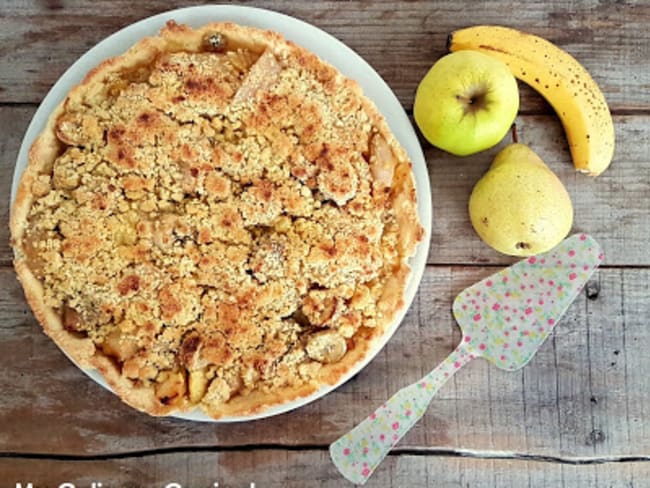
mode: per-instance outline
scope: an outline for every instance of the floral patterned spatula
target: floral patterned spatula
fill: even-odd
[[[525,259],[501,271],[462,291],[456,298],[453,305],[453,313],[462,331],[461,343],[439,366],[419,381],[400,390],[361,423],[330,446],[330,455],[335,465],[346,478],[356,484],[363,484],[391,449],[416,423],[424,413],[433,397],[442,385],[465,364],[478,357],[486,359],[499,368],[509,371],[518,370],[528,363],[603,259],[602,249],[594,239],[584,234],[577,234],[565,240],[550,252]]]

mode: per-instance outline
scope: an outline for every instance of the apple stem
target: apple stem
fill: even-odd
[[[511,129],[511,133],[512,139],[515,144],[518,143],[518,136],[517,132],[516,125],[517,124],[513,123]]]

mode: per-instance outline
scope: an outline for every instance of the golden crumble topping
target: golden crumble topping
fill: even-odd
[[[410,164],[353,83],[302,49],[281,42],[282,49],[229,40],[227,23],[207,30],[209,42],[192,49],[168,48],[133,68],[103,72],[100,83],[67,100],[53,127],[59,146],[54,159],[41,165],[30,183],[31,203],[24,228],[14,246],[42,287],[42,303],[57,314],[66,332],[94,344],[96,353],[109,358],[119,374],[136,388],[149,388],[161,406],[184,410],[197,404],[213,415],[234,398],[331,381],[321,377],[388,321],[401,302],[405,264],[422,232],[417,220]],[[167,36],[191,34],[190,28],[169,24]]]

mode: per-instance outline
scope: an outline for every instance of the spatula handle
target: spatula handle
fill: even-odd
[[[330,455],[337,468],[345,478],[356,484],[363,484],[373,472],[390,450],[417,422],[423,415],[432,399],[441,386],[459,369],[475,357],[466,351],[464,341],[436,368],[419,381],[400,390],[368,417],[349,432],[330,445]]]

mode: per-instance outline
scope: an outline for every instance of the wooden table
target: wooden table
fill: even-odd
[[[617,136],[617,151],[611,168],[596,180],[574,172],[561,126],[548,105],[531,90],[521,87],[521,112],[517,120],[520,141],[531,145],[561,178],[571,194],[575,209],[574,230],[592,233],[605,248],[606,262],[531,363],[523,370],[508,374],[476,360],[444,387],[421,422],[395,449],[366,486],[380,487],[650,487],[650,327],[650,132],[650,6],[647,2],[501,1],[479,3],[457,0],[434,2],[320,2],[280,0],[252,3],[293,15],[328,31],[359,52],[384,77],[409,112],[417,84],[433,62],[444,53],[447,32],[469,24],[504,23],[546,37],[574,54],[599,82],[612,108]],[[100,481],[103,487],[163,487],[172,482],[191,487],[260,487],[347,486],[328,459],[327,446],[399,388],[417,379],[447,355],[460,338],[450,311],[451,301],[461,289],[513,261],[487,248],[471,230],[466,209],[469,192],[498,149],[467,158],[456,158],[425,145],[433,191],[434,222],[429,263],[418,295],[398,332],[376,359],[353,380],[321,400],[288,414],[245,424],[216,425],[152,418],[128,408],[74,367],[40,329],[27,306],[12,269],[7,227],[10,182],[21,138],[39,102],[59,76],[82,53],[109,34],[137,20],[170,8],[170,2],[107,0],[89,2],[1,0],[0,5],[0,343],[0,486],[31,482],[37,487],[72,483],[81,488]]]

